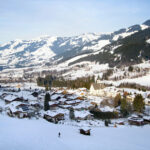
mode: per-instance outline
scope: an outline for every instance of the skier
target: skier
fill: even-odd
[[[60,139],[61,134],[59,131],[58,136]]]

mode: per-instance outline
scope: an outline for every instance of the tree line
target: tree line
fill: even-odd
[[[83,77],[72,80],[67,80],[62,77],[59,77],[59,78],[49,75],[44,78],[40,77],[37,78],[37,84],[38,86],[42,86],[46,88],[47,90],[51,88],[52,87],[65,87],[75,89],[80,88],[84,88],[82,87],[89,89],[90,89],[91,84],[94,82],[95,82],[95,77],[93,76]]]

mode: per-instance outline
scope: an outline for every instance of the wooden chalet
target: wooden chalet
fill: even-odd
[[[38,97],[39,93],[37,92],[33,92],[31,95],[35,97]]]
[[[59,122],[57,121],[64,120],[64,114],[62,113],[57,112],[47,111],[46,113],[45,111],[43,118],[50,122],[57,123]]]
[[[143,118],[137,117],[130,117],[129,116],[128,121],[130,125],[134,125],[141,126],[146,124],[146,123]]]
[[[20,101],[21,102],[26,101],[28,100],[24,100],[22,97],[18,97],[14,95],[8,95],[4,97],[5,103],[8,104],[15,101]]]
[[[75,120],[91,120],[92,118],[92,116],[90,112],[88,111],[77,111],[73,112],[75,113]]]
[[[92,129],[79,129],[80,133],[81,134],[90,136],[91,135],[90,130]]]

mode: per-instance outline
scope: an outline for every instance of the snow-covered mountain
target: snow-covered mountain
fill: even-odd
[[[115,61],[116,61],[115,65],[119,62],[115,60],[122,58],[121,57],[121,54],[117,53],[115,55],[115,51],[119,48],[123,47],[128,44],[129,48],[128,46],[129,51],[133,52],[127,41],[125,39],[129,39],[128,41],[132,41],[132,36],[137,40],[140,42],[141,39],[145,41],[144,42],[142,41],[144,44],[146,40],[148,44],[149,40],[143,38],[148,38],[149,35],[149,30],[150,24],[150,20],[149,20],[140,25],[134,25],[130,27],[121,29],[112,33],[108,34],[102,34],[99,38],[88,43],[78,48],[78,52],[80,53],[76,53],[76,55],[69,57],[66,55],[64,55],[62,59],[59,62],[61,63],[65,61],[69,62],[68,65],[70,65],[78,63],[83,61],[98,62],[101,64],[108,63],[112,63]],[[143,48],[142,46],[136,45],[136,49]],[[124,57],[128,57],[130,58],[131,56],[128,52],[127,55]],[[141,36],[137,36],[136,38],[136,34],[138,34]],[[123,51],[123,48],[122,50],[119,51]]]
[[[73,58],[85,54],[83,55],[90,53],[95,53],[100,51],[104,49],[102,48],[107,45],[131,35],[141,30],[143,30],[149,27],[150,25],[150,20],[149,20],[140,25],[135,25],[128,28],[124,28],[119,30],[112,33],[104,34],[99,34],[91,33],[83,34],[78,36],[68,37],[43,36],[35,39],[29,40],[16,40],[0,45],[0,68],[14,68],[29,67],[33,66],[50,65],[54,63],[55,62],[60,63]]]
[[[71,50],[76,47],[80,47],[85,44],[93,40],[96,40],[101,35],[97,35],[93,33],[88,33],[90,34],[84,34],[79,36],[69,37],[55,37],[45,36],[30,40],[17,40],[11,41],[2,45],[0,45],[0,66],[13,67],[23,67],[27,66],[38,65],[42,63],[49,62],[49,59],[52,58],[52,57]]]

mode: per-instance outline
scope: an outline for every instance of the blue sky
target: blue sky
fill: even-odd
[[[0,44],[14,39],[29,39],[43,35],[60,36],[69,36],[76,35],[87,32],[96,32],[100,33],[107,32],[111,32],[118,29],[123,27],[127,27],[134,24],[140,24],[146,20],[150,18],[150,0],[0,0]]]

